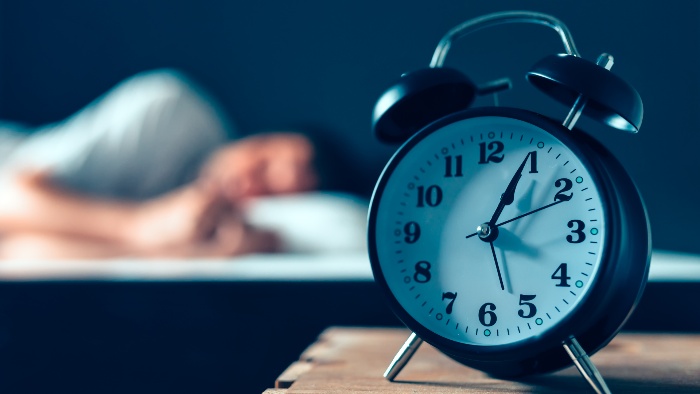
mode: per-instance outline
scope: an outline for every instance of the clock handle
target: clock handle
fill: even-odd
[[[563,346],[567,353],[570,357],[581,374],[598,394],[611,394],[611,393],[602,376],[590,359],[588,355],[575,338],[572,335],[569,339],[563,342]]]
[[[424,341],[413,332],[409,337],[398,352],[385,372],[384,377],[391,382],[400,372],[405,366],[423,342]]]

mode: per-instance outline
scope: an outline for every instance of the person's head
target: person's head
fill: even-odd
[[[293,133],[268,133],[250,136],[233,142],[217,150],[204,165],[200,176],[201,180],[217,186],[228,199],[235,201],[251,197],[302,192],[311,190],[317,187],[318,181],[317,173],[313,167],[315,153],[313,144],[304,135]]]

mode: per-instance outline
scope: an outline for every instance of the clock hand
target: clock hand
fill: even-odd
[[[496,256],[495,249],[493,243],[494,242],[490,242],[490,246],[491,248],[492,254],[496,268],[497,271],[500,284],[502,290],[504,290],[504,286],[502,277],[497,257]]]
[[[529,152],[526,156],[514,175],[510,181],[505,191],[502,195],[498,205],[491,219],[488,223],[493,227],[500,216],[505,206],[513,203],[514,199],[515,190],[519,181],[522,176],[522,171],[530,156],[533,152]]]
[[[569,200],[557,200],[556,202],[552,203],[518,216],[497,224],[490,229],[492,231],[496,228],[524,217],[545,209]],[[479,234],[484,234],[482,229],[484,225],[477,226],[477,232],[470,234],[465,237],[467,239]]]
[[[495,226],[501,226],[519,219],[532,214],[563,202],[567,201],[569,200],[557,200],[556,202],[552,203],[518,216],[498,224]]]

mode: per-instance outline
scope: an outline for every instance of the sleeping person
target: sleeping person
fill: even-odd
[[[76,114],[61,122],[29,131],[16,124],[0,123],[0,258],[99,258],[129,256],[136,257],[219,257],[284,250],[285,243],[278,233],[251,224],[246,213],[247,205],[256,198],[308,192],[316,188],[319,179],[314,168],[315,146],[302,134],[288,132],[260,134],[228,142],[233,128],[222,111],[206,93],[178,72],[166,70],[142,73],[123,82]]]

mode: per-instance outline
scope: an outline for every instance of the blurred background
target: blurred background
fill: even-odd
[[[635,179],[649,208],[656,248],[700,252],[695,223],[699,223],[696,148],[700,142],[698,109],[700,70],[698,22],[700,3],[679,1],[671,6],[643,5],[633,1],[547,2],[407,1],[310,1],[294,2],[276,1],[244,2],[169,0],[80,1],[4,1],[0,2],[0,117],[36,125],[63,119],[123,79],[143,70],[165,67],[180,68],[211,91],[219,99],[244,133],[291,128],[320,136],[335,158],[333,165],[341,169],[328,186],[369,196],[379,173],[395,148],[377,143],[370,133],[370,115],[377,96],[404,72],[427,66],[438,41],[447,30],[469,18],[496,11],[522,8],[554,14],[568,26],[583,57],[593,60],[602,52],[610,52],[616,59],[613,71],[638,89],[644,103],[644,121],[639,135],[626,135],[588,121],[579,124],[613,151]],[[558,37],[552,30],[536,25],[514,25],[479,32],[455,44],[445,64],[464,71],[478,84],[508,75],[514,82],[514,90],[500,95],[501,105],[525,107],[563,120],[568,110],[528,85],[523,76],[536,61],[549,54],[564,52]]]
[[[444,1],[281,1],[236,2],[215,0],[142,0],[96,1],[0,0],[0,115],[2,119],[37,125],[60,120],[75,112],[120,81],[140,71],[166,67],[184,71],[221,101],[243,134],[274,130],[298,130],[322,141],[335,171],[325,187],[369,198],[378,175],[396,147],[381,144],[370,134],[371,113],[376,99],[401,73],[428,66],[438,40],[452,27],[468,19],[500,10],[525,9],[553,14],[568,26],[583,57],[594,61],[601,52],[611,53],[616,61],[612,71],[638,89],[644,103],[644,120],[639,135],[628,135],[584,119],[577,125],[603,142],[629,170],[646,202],[652,226],[654,248],[700,254],[697,225],[700,221],[697,149],[700,144],[700,31],[700,2],[641,3],[633,0],[572,2],[532,1]],[[532,25],[511,25],[475,33],[453,46],[445,64],[465,71],[477,84],[503,77],[511,77],[515,89],[498,95],[502,105],[526,108],[563,120],[568,110],[527,84],[524,77],[532,65],[548,54],[564,52],[560,40],[550,29]],[[0,286],[3,302],[0,316],[22,316],[22,307],[42,308],[47,314],[32,323],[47,325],[58,324],[70,338],[78,339],[81,332],[58,323],[92,312],[99,328],[118,330],[98,309],[105,304],[82,304],[85,309],[71,314],[51,313],[52,303],[79,301],[90,289],[64,291],[47,304],[46,297],[52,290],[13,283]],[[12,347],[7,335],[11,322],[0,328],[0,353],[9,349],[30,368],[44,347],[54,346],[60,335],[24,350]],[[137,284],[127,288],[133,305],[143,305],[130,319],[148,318],[151,308],[160,305],[156,294],[164,289],[144,288]],[[390,317],[355,311],[334,310],[337,323],[391,323]],[[193,349],[190,368],[213,368],[225,359],[229,351],[224,348],[214,355]],[[194,383],[181,387],[237,392],[227,377]],[[269,381],[302,345],[291,348],[250,387]],[[6,375],[13,360],[1,360],[0,380],[15,382],[14,390],[33,379],[27,371],[21,381]],[[245,288],[233,291],[213,289],[212,299],[246,298]],[[198,318],[216,322],[228,304],[205,309]],[[254,330],[228,320],[221,324],[243,338]],[[118,363],[123,367],[143,343],[123,348]],[[136,378],[141,387],[152,389],[162,386],[145,375]],[[100,387],[104,391],[135,388],[123,382]],[[89,352],[68,357],[70,361],[97,356]],[[172,356],[164,343],[160,350],[164,360]],[[110,334],[91,345],[107,346]],[[196,302],[185,297],[176,299],[188,305]],[[224,377],[227,368],[211,372]],[[71,354],[71,348],[61,348],[62,354]],[[79,366],[95,365],[83,359]],[[60,371],[49,376],[61,380]],[[303,341],[318,334],[312,330]],[[51,368],[47,360],[41,372]],[[140,296],[151,297],[144,305]],[[160,362],[152,357],[153,369]]]

